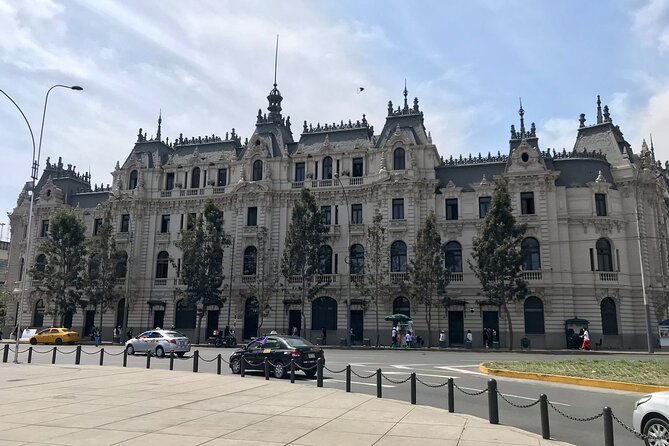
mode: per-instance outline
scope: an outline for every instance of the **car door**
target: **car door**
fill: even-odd
[[[148,345],[147,347],[149,351],[155,352],[156,347],[160,344],[164,337],[161,333],[157,331],[153,331],[150,336],[148,341]]]
[[[38,343],[44,343],[48,342],[49,335],[48,337],[48,335],[50,330],[49,329],[45,329],[40,331],[35,335]]]
[[[59,329],[53,328],[49,330],[48,338],[48,342],[51,343],[55,343],[55,340],[59,337],[60,333]]]
[[[152,332],[148,331],[138,335],[137,340],[133,343],[133,347],[136,352],[147,352],[149,345],[149,340],[151,336]]]
[[[272,362],[276,361],[279,355],[277,354],[280,349],[280,341],[276,338],[267,338],[263,344],[261,355],[261,359],[263,360],[267,358]]]
[[[254,341],[247,345],[247,348],[243,354],[243,356],[246,361],[245,368],[250,369],[258,369],[262,367],[262,363],[263,359],[262,355],[263,345],[257,341]]]

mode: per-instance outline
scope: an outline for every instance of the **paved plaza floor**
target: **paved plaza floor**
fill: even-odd
[[[262,377],[245,377],[117,367],[1,364],[0,373],[0,446],[75,445],[89,446],[118,445],[165,446],[292,445],[335,446],[419,444],[423,446],[539,445],[570,446],[566,443],[542,439],[538,436],[512,427],[489,424],[487,420],[461,414],[451,414],[444,410],[361,394],[272,379],[266,382]]]

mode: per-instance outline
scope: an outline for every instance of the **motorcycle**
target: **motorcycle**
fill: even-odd
[[[212,344],[216,347],[222,347],[231,348],[237,346],[236,338],[232,334],[224,335],[223,331],[219,330],[215,330],[212,336],[208,338],[208,343]]]

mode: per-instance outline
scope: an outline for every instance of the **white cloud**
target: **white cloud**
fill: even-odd
[[[575,144],[578,122],[573,119],[561,118],[550,118],[537,128],[537,133],[543,150],[550,148],[560,152],[563,148],[568,151],[572,150]]]
[[[664,52],[669,50],[669,0],[649,0],[648,3],[638,10],[633,15],[633,28],[644,40],[647,45],[656,46],[659,51]]]

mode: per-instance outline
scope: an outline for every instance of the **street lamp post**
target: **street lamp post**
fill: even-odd
[[[642,294],[644,307],[644,311],[646,330],[647,352],[650,353],[654,353],[654,346],[652,343],[652,333],[650,309],[650,304],[649,304],[646,292],[644,267],[641,237],[639,217],[639,195],[641,168],[639,167],[636,172],[635,197],[635,211],[637,234],[638,250],[639,254]]]
[[[235,239],[234,234],[231,239],[232,241],[232,252],[230,268],[230,276],[228,284],[229,288],[228,298],[227,325],[230,329],[231,308],[232,304],[232,300],[233,288],[232,290],[233,282],[233,273],[234,259],[235,243]]]
[[[347,225],[347,248],[346,255],[344,260],[348,267],[348,293],[346,301],[347,307],[347,315],[346,340],[346,345],[349,346],[352,344],[351,327],[351,281],[350,248],[350,237],[351,229],[350,225],[351,223],[349,205],[347,194],[343,184],[341,181],[340,174],[336,172],[335,177],[341,187],[344,197],[346,205]],[[344,170],[341,176],[350,176]]]
[[[21,319],[23,310],[23,302],[26,294],[29,257],[31,246],[31,234],[33,211],[35,198],[34,196],[36,183],[38,178],[40,156],[44,126],[49,94],[55,88],[65,88],[81,92],[83,88],[79,86],[69,86],[57,84],[49,88],[45,96],[40,132],[39,142],[36,151],[34,136],[32,129],[29,122],[24,113],[17,103],[4,91],[0,88],[0,93],[7,97],[20,112],[30,132],[33,149],[32,154],[31,170],[30,201],[27,230],[26,235],[26,245],[21,277],[21,290],[18,313],[16,323],[16,339],[13,363],[18,364],[18,355],[21,323]]]

